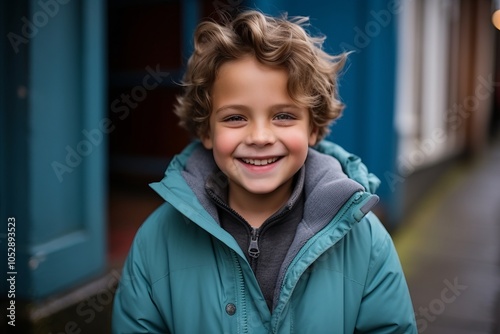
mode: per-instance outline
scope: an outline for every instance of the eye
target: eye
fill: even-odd
[[[223,122],[241,122],[245,121],[245,118],[243,116],[239,115],[229,115],[231,116],[224,117]]]
[[[289,113],[280,113],[276,115],[275,114],[274,119],[280,121],[284,121],[295,120],[296,118],[295,116]]]

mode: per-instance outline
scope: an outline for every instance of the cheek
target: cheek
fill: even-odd
[[[234,151],[237,145],[237,141],[235,140],[235,136],[228,132],[224,131],[219,131],[214,137],[213,145],[214,153],[221,157],[224,156],[231,155]]]
[[[305,160],[308,151],[309,145],[309,137],[305,131],[300,131],[295,133],[291,133],[287,135],[286,144],[287,147],[290,152]]]
[[[218,132],[213,141],[213,153],[214,159],[217,165],[221,170],[224,174],[229,175],[233,172],[235,167],[232,158],[234,152],[237,146],[237,142],[234,136],[226,132]]]

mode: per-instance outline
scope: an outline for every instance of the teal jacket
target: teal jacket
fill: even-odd
[[[309,151],[305,166],[305,193],[304,216],[298,228],[278,281],[273,312],[269,310],[250,266],[234,238],[218,225],[216,211],[203,190],[203,179],[214,166],[212,155],[198,143],[193,143],[172,160],[162,181],[151,185],[166,201],[146,221],[138,231],[125,264],[120,285],[115,297],[113,309],[113,333],[287,333],[417,333],[414,314],[405,279],[391,238],[377,218],[370,210],[378,199],[373,193],[379,182],[357,158],[333,143],[323,141]]]

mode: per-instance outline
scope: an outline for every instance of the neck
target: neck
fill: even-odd
[[[250,193],[238,185],[230,184],[229,187],[229,205],[245,219],[252,227],[259,228],[264,222],[268,218],[276,212],[289,200],[292,190],[293,181],[289,180],[271,193],[262,194]]]

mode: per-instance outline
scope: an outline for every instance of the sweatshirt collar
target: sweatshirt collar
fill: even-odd
[[[218,169],[209,175],[205,183],[205,191],[218,205],[223,206],[226,210],[235,211],[229,207],[228,194],[228,181],[227,176]],[[274,214],[268,219],[281,214],[285,211],[290,211],[295,206],[301,195],[304,187],[305,173],[305,166],[302,166],[294,176],[294,179],[292,192],[287,202]]]

